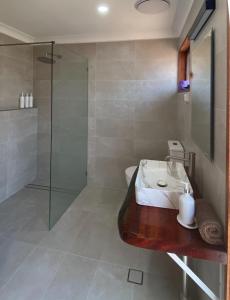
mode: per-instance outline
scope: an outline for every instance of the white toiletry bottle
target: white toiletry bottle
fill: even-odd
[[[29,96],[29,107],[32,108],[33,108],[33,96],[32,91]]]
[[[25,108],[29,108],[29,95],[30,94],[26,93],[25,100]]]
[[[23,92],[22,92],[20,97],[19,100],[19,105],[20,109],[26,108],[25,107],[25,98]]]
[[[194,198],[190,195],[189,184],[190,183],[184,183],[185,185],[185,192],[184,194],[180,196],[179,203],[179,211],[178,220],[181,225],[187,227],[185,226],[190,226],[194,224],[195,210],[195,202]]]

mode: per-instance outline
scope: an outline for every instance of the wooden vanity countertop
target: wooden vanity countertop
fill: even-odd
[[[135,182],[137,174],[137,170],[133,177],[125,200],[120,210],[118,220],[118,224],[120,236],[123,241],[131,245],[142,248],[165,252],[174,253],[178,255],[188,256],[193,258],[213,261],[225,264],[227,263],[227,255],[225,247],[219,246],[213,246],[204,242],[201,237],[198,230],[188,230],[179,225],[176,218],[178,213],[177,210],[153,207],[137,205],[135,197]]]

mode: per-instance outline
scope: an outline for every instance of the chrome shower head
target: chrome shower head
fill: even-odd
[[[57,62],[53,59],[45,56],[40,57],[36,58],[39,59],[37,60],[43,63],[49,64],[53,64]]]
[[[56,59],[55,61],[52,57],[52,54],[47,52],[46,52],[44,56],[41,56],[37,58],[38,60],[39,61],[43,63],[49,64],[53,64],[56,63]],[[53,54],[53,57],[55,57],[59,59],[63,58],[62,57],[62,56],[57,54]]]

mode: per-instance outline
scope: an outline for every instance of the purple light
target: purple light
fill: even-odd
[[[189,80],[181,80],[178,85],[179,90],[188,90],[190,88],[190,84]]]

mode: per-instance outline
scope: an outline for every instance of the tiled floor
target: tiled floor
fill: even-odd
[[[2,203],[0,205],[0,235],[2,235],[6,238],[10,238],[14,240],[28,242],[34,244],[38,244],[40,241],[48,231],[49,211],[48,212],[49,204],[49,192],[45,190],[30,189],[25,188],[14,195]]]
[[[180,272],[165,254],[155,253],[127,245],[120,240],[117,228],[117,214],[125,195],[125,191],[108,189],[103,189],[90,186],[83,191],[51,231],[47,232],[48,210],[47,191],[23,190],[0,206],[0,300],[151,300],[179,300]],[[144,284],[141,286],[126,282],[129,268],[144,270]]]

